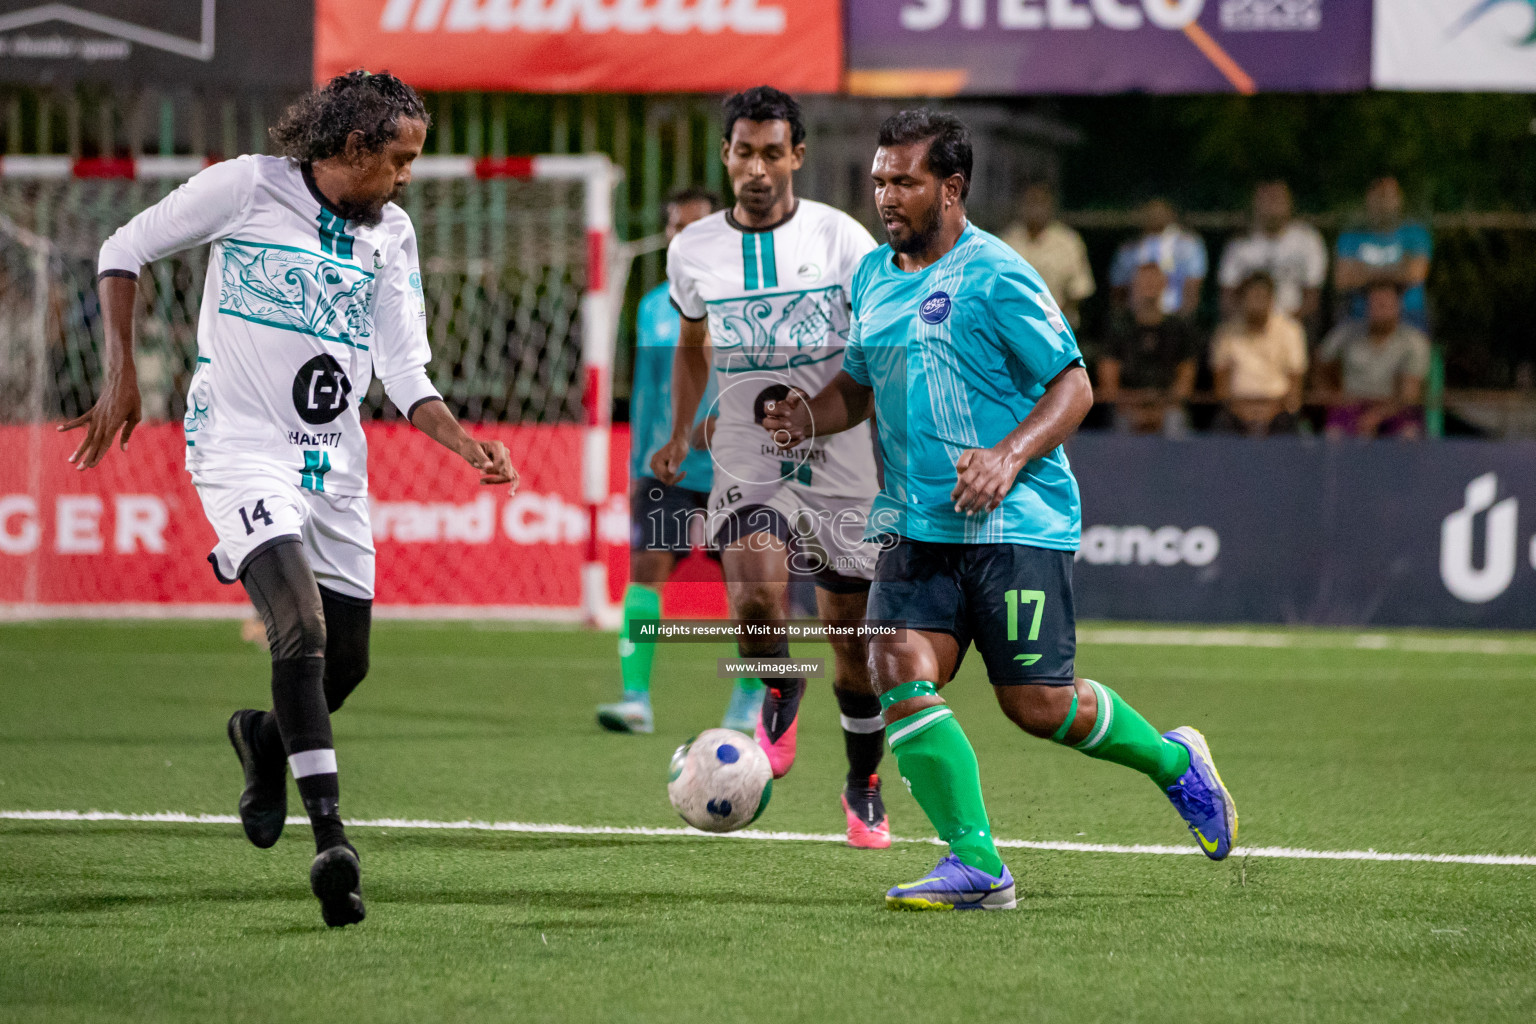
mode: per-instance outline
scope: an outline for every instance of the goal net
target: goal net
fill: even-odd
[[[378,560],[378,602],[383,612],[601,619],[607,610],[610,548],[626,544],[622,465],[609,447],[610,370],[620,301],[630,260],[612,236],[610,214],[614,169],[604,156],[581,155],[499,159],[422,157],[402,203],[416,226],[433,357],[428,373],[452,409],[480,436],[506,440],[523,479],[516,495],[479,488],[473,470],[408,427],[375,380],[361,407],[370,440],[370,501]],[[202,560],[214,540],[181,465],[187,385],[197,361],[197,327],[208,255],[206,246],[154,264],[141,275],[136,361],[145,417],[126,453],[114,451],[91,473],[76,473],[65,461],[81,434],[58,435],[53,426],[90,409],[102,381],[102,331],[95,287],[96,254],[107,235],[204,166],[196,157],[74,162],[59,158],[4,158],[0,166],[0,429],[10,453],[0,467],[0,614],[199,614],[242,611],[243,593],[215,583]]]

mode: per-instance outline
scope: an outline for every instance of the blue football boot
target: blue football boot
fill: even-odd
[[[722,720],[721,727],[738,731],[750,736],[754,733],[766,691],[765,687],[760,685],[750,690],[746,690],[738,683],[733,691],[731,699]]]
[[[966,865],[952,854],[943,858],[928,875],[914,882],[899,884],[887,891],[886,904],[891,909],[918,910],[999,910],[1016,908],[1015,881],[1005,865],[1000,878]]]
[[[1185,746],[1190,752],[1190,768],[1165,793],[1183,819],[1202,850],[1210,859],[1218,861],[1226,858],[1237,841],[1238,817],[1233,799],[1222,781],[1204,737],[1197,729],[1185,726],[1165,733],[1164,737]]]

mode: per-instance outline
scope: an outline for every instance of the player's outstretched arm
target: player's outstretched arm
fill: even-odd
[[[655,477],[667,485],[674,484],[686,475],[679,469],[691,450],[690,437],[698,408],[708,383],[708,332],[706,321],[695,321],[684,317],[681,322],[678,347],[675,354],[672,386],[673,414],[670,438],[652,457],[650,467]]]
[[[968,514],[988,514],[999,506],[1011,489],[1019,473],[1027,463],[1050,452],[1060,445],[1073,433],[1092,407],[1093,395],[1087,372],[1080,366],[1073,366],[1062,372],[1046,385],[1045,393],[1022,422],[993,448],[971,449],[963,452],[956,463],[957,483],[951,494],[956,511]]]
[[[121,432],[119,447],[125,450],[134,429],[141,419],[141,401],[133,355],[134,344],[133,333],[134,308],[137,300],[137,279],[130,277],[108,275],[100,279],[98,289],[104,324],[106,373],[100,394],[89,411],[60,425],[60,432],[86,426],[86,435],[69,459],[79,471],[94,467],[110,449],[114,438]]]
[[[441,399],[421,402],[411,416],[412,424],[440,444],[461,456],[481,474],[480,483],[488,485],[509,484],[515,493],[520,477],[513,467],[507,447],[500,441],[480,441],[470,436]]]
[[[792,449],[808,437],[824,436],[843,432],[868,419],[873,409],[873,392],[871,388],[858,382],[845,371],[841,371],[814,398],[806,399],[800,391],[792,390],[784,399],[766,404],[763,426],[777,446],[783,449]]]

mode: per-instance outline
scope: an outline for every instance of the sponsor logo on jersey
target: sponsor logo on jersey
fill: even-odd
[[[802,280],[808,283],[818,280],[822,275],[822,268],[817,264],[813,262],[808,262],[800,266],[797,271],[797,276]]]
[[[923,300],[919,308],[919,316],[925,323],[936,325],[944,321],[950,313],[952,306],[950,296],[943,291],[936,291]]]
[[[317,425],[332,422],[347,408],[347,398],[352,389],[352,384],[336,359],[328,354],[322,354],[311,359],[300,368],[293,382],[292,395],[295,408],[301,419],[310,424]]]

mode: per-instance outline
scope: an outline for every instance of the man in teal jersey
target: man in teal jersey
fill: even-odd
[[[631,401],[631,536],[630,581],[625,591],[619,653],[623,692],[619,702],[598,705],[597,722],[609,731],[649,733],[655,729],[650,696],[650,677],[655,644],[630,642],[627,633],[629,620],[660,618],[662,587],[691,546],[690,521],[704,518],[713,474],[712,460],[701,436],[684,462],[685,478],[669,486],[650,475],[650,458],[670,439],[672,370],[680,331],[680,317],[670,302],[665,280],[643,296],[637,310],[635,359]],[[692,187],[672,194],[665,208],[665,234],[669,243],[684,227],[720,208],[717,195]],[[740,679],[722,722],[724,727],[752,733],[763,697],[761,680]],[[699,408],[695,429],[702,435],[713,396],[707,393]]]
[[[968,129],[955,117],[921,110],[900,112],[883,123],[873,169],[876,201],[890,243],[866,256],[853,277],[853,325],[842,372],[812,400],[789,395],[764,417],[763,426],[779,443],[846,429],[876,413],[885,466],[884,482],[868,518],[869,536],[883,542],[869,603],[870,619],[904,622],[904,636],[871,642],[871,665],[893,753],[912,793],[951,851],[932,872],[886,893],[890,907],[914,909],[1005,909],[1015,907],[1014,880],[997,853],[983,800],[977,761],[968,739],[938,691],[952,678],[969,645],[976,644],[1005,715],[1029,733],[1132,768],[1150,777],[1171,800],[1208,856],[1219,861],[1229,853],[1238,828],[1235,808],[1199,732],[1186,726],[1161,735],[1111,688],[1075,675],[1075,632],[1071,572],[1080,532],[1079,490],[1061,446],[1092,405],[1092,392],[1073,334],[1037,273],[1004,243],[968,223],[964,209],[973,164]]]

